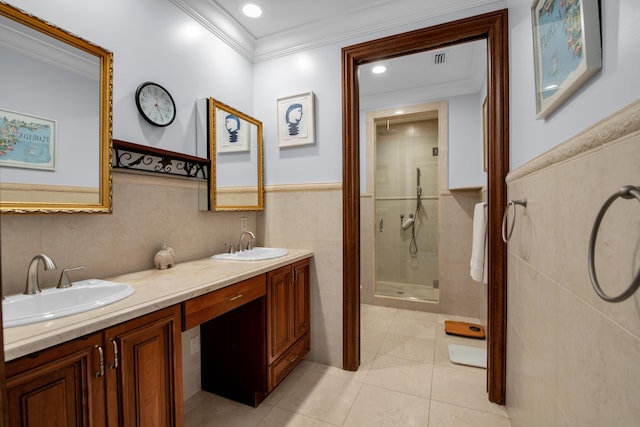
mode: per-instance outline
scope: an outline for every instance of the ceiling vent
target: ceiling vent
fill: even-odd
[[[433,54],[434,62],[433,60],[434,65],[440,65],[445,63],[447,51],[440,51],[442,52],[437,52]]]

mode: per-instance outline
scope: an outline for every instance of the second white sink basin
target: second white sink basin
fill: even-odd
[[[52,288],[45,289],[40,293],[32,295],[16,295],[8,296],[2,301],[3,307],[3,327],[10,327],[24,325],[71,315],[101,307],[122,299],[132,294],[135,290],[130,285],[126,284],[95,279],[88,279],[82,281],[74,282],[71,287],[62,289]]]
[[[257,247],[250,250],[246,250],[241,252],[229,253],[223,253],[212,256],[213,259],[215,259],[245,261],[255,261],[276,258],[289,254],[287,250],[282,248]]]

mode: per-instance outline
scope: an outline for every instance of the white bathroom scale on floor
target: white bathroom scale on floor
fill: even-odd
[[[452,363],[476,367],[487,369],[487,353],[485,348],[479,348],[453,344],[448,345],[450,359]]]

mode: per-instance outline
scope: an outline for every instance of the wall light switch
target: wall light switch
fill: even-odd
[[[241,217],[241,230],[242,232],[247,231],[248,226],[247,225],[247,218],[245,217]]]
[[[199,352],[199,336],[194,336],[196,337],[192,337],[190,341],[190,354],[193,355]]]

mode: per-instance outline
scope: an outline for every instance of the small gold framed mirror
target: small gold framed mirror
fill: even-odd
[[[36,213],[111,212],[112,67],[113,57],[111,52],[5,3],[0,3],[0,61],[3,65],[0,71],[0,179],[0,213]]]
[[[255,119],[239,111],[212,98],[208,98],[207,107],[208,124],[207,128],[209,157],[211,161],[210,188],[209,187],[210,209],[217,211],[258,211],[264,209],[262,123]]]

